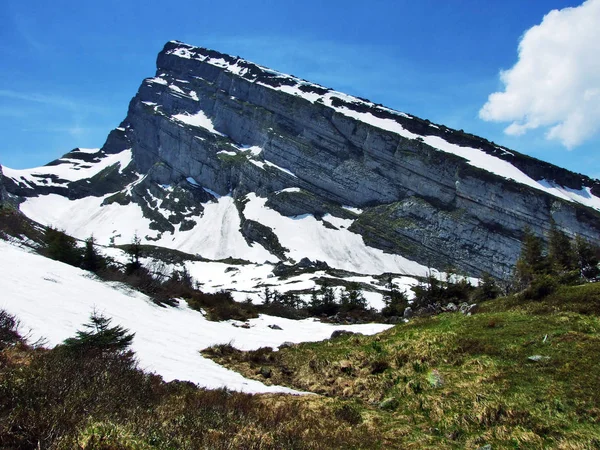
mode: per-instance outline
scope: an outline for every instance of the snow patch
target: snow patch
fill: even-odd
[[[0,240],[0,290],[3,294],[0,307],[19,318],[24,332],[30,331],[30,339],[46,338],[49,346],[53,346],[74,335],[89,318],[90,313],[95,309],[104,315],[113,319],[113,324],[123,326],[136,334],[132,345],[143,369],[160,374],[166,380],[187,380],[208,388],[225,388],[253,393],[266,392],[298,393],[288,388],[265,385],[257,381],[250,380],[203,357],[197,350],[216,344],[231,342],[237,349],[250,350],[265,346],[277,347],[286,341],[299,342],[328,338],[335,329],[342,329],[371,334],[388,329],[388,325],[374,324],[343,326],[334,326],[313,320],[296,321],[263,315],[249,321],[250,329],[233,327],[230,322],[210,322],[200,313],[189,308],[183,300],[177,308],[163,308],[156,305],[146,296],[117,284],[104,283],[95,279],[87,272],[25,251]],[[283,330],[271,330],[268,325],[278,324]]]
[[[402,273],[425,276],[428,272],[428,268],[398,255],[387,254],[380,250],[366,246],[361,235],[350,232],[346,229],[332,230],[316,219],[311,215],[305,215],[297,217],[287,217],[265,206],[267,199],[258,197],[253,193],[246,196],[248,200],[244,208],[244,217],[257,221],[271,228],[278,237],[282,246],[289,249],[288,256],[296,260],[306,257],[312,260],[326,261],[331,267],[366,274],[380,274],[385,272]],[[333,221],[345,227],[353,221],[336,218],[328,214],[324,219]]]
[[[147,79],[148,82],[163,85],[168,85],[168,81],[162,78],[158,77],[153,77],[155,78],[151,78]]]
[[[225,135],[217,131],[214,127],[212,120],[202,111],[198,111],[196,114],[192,115],[186,113],[173,115],[173,118],[181,122],[197,127],[203,128],[213,133],[221,136],[225,136]]]
[[[180,88],[176,85],[173,84],[169,85],[169,87],[172,91],[177,92],[177,93],[185,95],[185,92]]]
[[[265,160],[264,163],[269,166],[277,169],[295,178],[297,178],[297,176],[289,170],[281,167],[269,161]]]
[[[200,186],[196,181],[195,179],[191,177],[187,177],[186,180],[187,181],[191,184],[195,186]]]
[[[301,192],[301,189],[297,187],[289,187],[291,188],[287,188],[277,191],[275,194],[277,195],[281,193],[296,193]]]
[[[3,167],[3,174],[17,182],[24,181],[34,185],[59,186],[64,186],[65,183],[52,181],[51,176],[57,177],[61,180],[67,182],[91,178],[92,177],[106,168],[118,164],[120,174],[129,165],[132,159],[132,155],[131,148],[116,154],[106,155],[99,154],[100,149],[90,149],[81,153],[93,154],[98,153],[99,161],[90,163],[71,158],[60,159],[60,164],[49,166],[44,166],[31,169],[21,169],[19,170]]]
[[[359,215],[362,214],[363,210],[359,208],[349,206],[345,205],[342,205],[342,208]]]

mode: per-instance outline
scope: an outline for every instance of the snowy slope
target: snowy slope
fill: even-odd
[[[323,219],[339,229],[330,229],[311,215],[295,217],[287,217],[265,206],[266,198],[261,198],[253,194],[248,194],[243,216],[263,223],[273,229],[283,246],[290,249],[289,256],[297,260],[306,257],[312,260],[326,261],[330,266],[341,269],[364,274],[378,274],[387,272],[409,274],[426,277],[428,268],[415,262],[398,255],[389,254],[366,245],[361,235],[348,231],[353,220],[347,219],[341,219],[327,214]]]
[[[115,204],[100,206],[105,197],[95,197],[73,200],[54,194],[26,199],[20,209],[29,217],[41,223],[57,227],[80,239],[85,239],[92,235],[101,244],[108,245],[112,238],[115,244],[129,244],[136,234],[149,243],[200,255],[209,259],[239,258],[258,263],[267,261],[276,262],[276,258],[261,246],[256,244],[249,245],[241,234],[239,214],[231,196],[221,196],[214,202],[205,203],[203,216],[194,218],[198,224],[193,229],[186,231],[176,230],[174,234],[165,233],[158,237],[158,231],[150,229],[150,221],[143,216],[141,208],[136,204],[123,205]],[[273,229],[283,246],[289,249],[287,256],[299,261],[303,257],[327,262],[331,267],[363,274],[379,274],[387,272],[423,276],[427,274],[428,268],[408,259],[367,246],[360,235],[347,230],[353,221],[328,215],[324,219],[339,229],[335,230],[326,226],[311,215],[289,218],[265,206],[266,200],[250,193],[244,211],[245,217],[259,222]]]
[[[286,341],[297,342],[326,339],[336,329],[345,329],[370,334],[382,331],[390,326],[375,324],[344,326],[334,326],[310,320],[298,321],[266,316],[251,320],[249,329],[235,327],[229,322],[211,322],[182,303],[178,308],[163,308],[155,305],[144,295],[117,285],[100,282],[87,272],[37,255],[0,240],[0,290],[1,294],[0,307],[17,316],[22,322],[22,331],[30,330],[30,339],[46,338],[49,346],[56,345],[74,334],[88,318],[94,308],[119,324],[136,333],[133,346],[142,367],[162,375],[167,381],[175,379],[188,380],[209,388],[226,387],[247,392],[293,392],[289,389],[275,386],[266,386],[259,382],[247,379],[201,356],[198,350],[214,344],[231,342],[235,347],[246,350],[267,346],[275,347]],[[267,327],[272,324],[278,324],[283,330],[273,330]]]
[[[132,153],[130,149],[111,155],[105,155],[98,149],[82,149],[81,148],[73,151],[68,154],[71,158],[64,157],[57,160],[57,164],[28,169],[17,170],[3,167],[3,171],[4,175],[18,183],[25,183],[31,186],[39,185],[50,186],[65,186],[68,182],[91,178],[106,168],[118,164],[120,173],[128,166],[132,158]]]
[[[161,260],[150,257],[141,258],[142,265],[156,273],[160,273],[167,277],[174,271],[185,270],[200,287],[203,292],[216,293],[223,291],[229,292],[235,300],[241,302],[249,300],[256,304],[263,304],[265,288],[282,293],[293,292],[306,302],[310,302],[311,289],[320,290],[321,284],[318,280],[327,279],[329,286],[333,288],[338,298],[348,283],[358,283],[362,285],[362,293],[367,301],[367,306],[380,311],[384,306],[383,300],[387,279],[379,280],[371,276],[355,276],[335,277],[322,270],[281,277],[273,273],[275,266],[269,263],[261,264],[252,263],[244,264],[233,264],[216,261],[188,261],[178,264],[166,264]],[[398,290],[403,291],[409,300],[414,297],[414,293],[410,288],[419,284],[418,279],[410,276],[396,276],[391,279]],[[112,247],[99,248],[102,254],[124,265],[130,260],[122,249]],[[445,274],[432,271],[432,273],[444,279]],[[478,281],[471,277],[470,282],[475,285]]]
[[[106,197],[87,197],[82,199],[72,200],[57,194],[49,194],[27,199],[20,207],[21,211],[30,218],[41,223],[63,229],[66,233],[83,240],[93,235],[97,242],[107,246],[111,241],[117,244],[129,244],[136,233],[144,242],[183,251],[192,254],[199,254],[208,259],[238,258],[254,262],[277,261],[275,257],[259,245],[249,245],[240,232],[240,219],[232,198],[228,196],[222,196],[215,202],[204,203],[204,212],[202,216],[193,217],[197,224],[192,230],[182,231],[178,229],[173,233],[163,233],[159,239],[159,231],[151,229],[151,221],[144,216],[139,205],[132,203],[125,205],[113,204],[101,206]]]

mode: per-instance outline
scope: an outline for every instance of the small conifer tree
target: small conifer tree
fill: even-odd
[[[331,315],[335,314],[339,311],[339,306],[336,301],[336,296],[333,287],[323,286],[321,293],[322,309],[324,314]]]
[[[572,271],[577,269],[577,255],[575,249],[567,235],[563,231],[558,229],[554,221],[552,221],[551,228],[549,233],[548,248],[548,257],[551,271],[557,274],[561,274],[567,272]]]
[[[126,249],[130,260],[126,268],[128,273],[133,273],[142,268],[140,260],[142,253],[141,240],[136,232],[133,238],[131,243]]]
[[[76,353],[93,354],[112,354],[130,356],[129,348],[133,340],[135,333],[131,333],[126,329],[119,325],[111,326],[111,319],[106,317],[94,310],[90,316],[89,322],[83,325],[84,329],[76,331],[76,337],[67,338],[63,343],[63,348]]]
[[[263,297],[265,307],[266,306],[270,305],[273,300],[273,295],[271,291],[268,287],[265,287]]]
[[[81,265],[81,269],[88,270],[94,272],[98,272],[105,265],[102,257],[98,253],[95,246],[95,240],[92,234],[85,242],[84,252]]]
[[[600,276],[600,270],[599,266],[600,260],[600,248],[597,246],[592,244],[580,236],[577,235],[575,245],[578,264],[578,268],[581,274],[581,277],[587,280],[594,280]]]
[[[311,313],[316,314],[320,310],[321,306],[321,300],[316,289],[313,288],[311,291],[311,295],[310,300],[308,305],[308,309]]]
[[[339,311],[340,307],[336,300],[335,292],[333,288],[326,285],[323,285],[318,293],[313,290],[310,303],[308,309],[311,314],[320,315],[322,314],[327,315],[334,315]]]
[[[362,292],[358,283],[351,283],[348,287],[347,293],[348,297],[348,305],[350,310],[365,310],[367,306],[367,302]]]
[[[408,304],[408,300],[406,294],[402,291],[399,290],[393,282],[391,275],[388,279],[386,284],[387,292],[383,299],[385,305],[381,312],[385,317],[402,316],[404,311]]]
[[[537,236],[527,227],[524,231],[520,256],[516,264],[515,271],[515,285],[518,291],[527,287],[533,280],[536,276],[547,273],[548,261],[543,252],[543,241]]]

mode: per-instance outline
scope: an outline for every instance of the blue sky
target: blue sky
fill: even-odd
[[[540,23],[549,10],[580,6],[583,1],[549,0],[509,0],[488,2],[481,0],[312,1],[294,2],[257,0],[220,2],[208,1],[106,1],[98,2],[4,0],[0,12],[0,136],[0,163],[14,169],[43,165],[75,147],[101,147],[109,131],[120,123],[143,78],[154,75],[156,56],[166,41],[174,39],[226,52],[375,102],[481,136],[508,147],[594,177],[600,177],[599,135],[594,131],[581,142],[567,139],[568,130],[558,134],[563,138],[547,140],[548,126],[534,129],[538,121],[534,113],[527,109],[529,124],[516,127],[529,130],[524,134],[504,134],[514,113],[501,98],[489,114],[502,122],[483,121],[478,114],[491,94],[505,89],[499,71],[511,69],[519,60],[518,45],[527,30]],[[535,90],[535,78],[531,89],[514,80],[514,92]]]

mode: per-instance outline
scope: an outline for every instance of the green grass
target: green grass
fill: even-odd
[[[404,448],[477,448],[489,443],[495,448],[600,448],[600,290],[600,283],[585,286],[565,287],[542,301],[526,302],[516,296],[483,303],[480,313],[470,316],[454,313],[419,319],[395,327],[377,336],[345,336],[332,341],[301,344],[275,352],[264,349],[252,352],[240,352],[230,348],[213,348],[206,352],[218,361],[247,375],[264,381],[317,392],[330,397],[357,401],[357,408],[378,427],[386,445]],[[537,362],[527,359],[535,354],[548,358]],[[271,368],[268,380],[261,374],[261,368]]]

